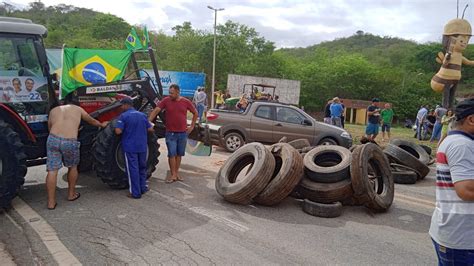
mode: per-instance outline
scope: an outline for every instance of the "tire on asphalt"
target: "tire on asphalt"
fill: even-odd
[[[314,216],[326,218],[332,218],[339,217],[342,213],[343,208],[341,202],[327,203],[320,203],[311,201],[307,199],[303,200],[303,204],[302,208],[304,212]]]
[[[326,145],[322,146],[317,146],[306,154],[304,158],[305,173],[308,178],[315,182],[326,183],[335,183],[350,178],[350,174],[351,152],[344,147],[332,145]]]
[[[310,147],[305,147],[301,149],[301,153],[307,153],[316,147],[314,146],[308,146]]]
[[[229,132],[224,136],[223,141],[224,148],[229,152],[234,152],[240,148],[245,145],[245,141],[243,137],[240,133],[234,132]]]
[[[351,184],[351,179],[346,179],[338,182],[332,183],[322,183],[314,182],[305,176],[301,181],[297,188],[297,193],[303,197],[312,201],[322,203],[332,203],[338,201],[343,201],[349,198],[353,195],[353,190]]]
[[[430,159],[430,155],[426,152],[424,148],[417,144],[409,141],[398,139],[394,139],[390,141],[390,144],[394,145],[406,151],[416,158],[424,164],[426,165],[429,163]]]
[[[433,155],[432,154],[432,148],[428,146],[423,144],[419,144],[420,147],[424,149],[429,156]]]
[[[0,210],[4,208],[9,208],[13,199],[18,193],[25,180],[25,176],[27,172],[26,161],[26,155],[24,152],[24,147],[19,135],[15,132],[11,126],[2,120],[0,120],[0,199]]]
[[[95,159],[95,168],[97,176],[106,184],[115,189],[123,189],[129,187],[128,178],[125,165],[125,160],[121,145],[121,136],[117,136],[114,131],[114,126],[117,120],[114,120],[105,128],[97,134],[96,140],[93,145],[93,155]],[[148,139],[147,143],[148,147],[147,152],[147,178],[149,178],[156,169],[156,166],[159,162],[158,158],[160,154],[159,149],[160,145],[158,144],[156,135],[153,133],[148,133]]]
[[[385,155],[389,158],[391,162],[395,162],[395,163],[404,165],[413,169],[420,174],[418,178],[422,179],[427,176],[430,170],[428,166],[416,158],[408,152],[392,144],[388,144],[384,150]]]
[[[352,154],[352,160],[350,168],[352,185],[354,192],[354,196],[359,202],[364,203],[365,206],[375,211],[380,211],[380,212],[388,210],[393,202],[394,196],[394,184],[389,162],[387,158],[379,146],[371,143],[370,143],[357,147]],[[369,166],[374,171],[373,178],[369,178]]]
[[[394,180],[394,183],[401,184],[415,184],[418,179],[419,174],[413,169],[403,165],[392,163],[391,162],[390,166]]]
[[[287,197],[299,183],[303,175],[303,159],[299,153],[290,145],[286,143],[278,143],[273,145],[269,148],[275,160],[275,168],[272,175],[272,179],[264,189],[254,200],[258,204],[269,206],[277,204]]]
[[[311,146],[310,142],[306,139],[298,139],[294,140],[287,143],[293,147],[293,148],[298,149],[303,149],[303,148]]]
[[[227,201],[240,204],[249,204],[259,193],[263,191],[270,181],[272,177],[275,167],[275,159],[269,150],[261,143],[249,143],[240,148],[231,155],[220,169],[217,175],[215,184],[217,193],[223,197]],[[242,171],[250,165],[246,175],[242,179],[237,179]]]

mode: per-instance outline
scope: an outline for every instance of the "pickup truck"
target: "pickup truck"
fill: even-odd
[[[352,144],[352,138],[350,134],[343,129],[317,121],[302,110],[296,107],[289,105],[275,102],[261,101],[255,101],[250,103],[244,112],[233,111],[229,110],[211,109],[206,116],[209,124],[220,126],[219,133],[219,138],[213,138],[213,144],[218,145],[233,153],[246,143],[253,142],[259,142],[267,144],[272,144],[278,142],[281,138],[286,137],[288,141],[305,138],[314,146],[319,145],[339,145],[349,148]]]

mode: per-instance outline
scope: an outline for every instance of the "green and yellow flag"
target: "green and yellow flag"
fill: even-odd
[[[122,78],[126,69],[132,53],[130,50],[111,50],[89,49],[65,48],[63,51],[63,63],[61,79],[61,85],[60,98],[62,99],[75,90],[82,86],[101,84],[119,80]]]
[[[130,50],[140,50],[144,49],[144,48],[136,32],[135,28],[132,28],[125,41],[126,48]]]
[[[145,25],[144,29],[143,38],[144,49],[148,49],[150,40],[149,41],[149,36],[146,25]]]

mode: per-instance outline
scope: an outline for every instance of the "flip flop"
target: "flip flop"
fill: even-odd
[[[68,199],[68,201],[74,201],[80,198],[81,194],[78,192],[76,192],[74,197],[72,199]]]
[[[51,207],[47,207],[48,210],[55,210],[56,206],[57,208],[57,203],[55,203],[54,207],[50,208]]]
[[[178,181],[182,181],[185,180],[181,177],[178,177],[177,180]]]

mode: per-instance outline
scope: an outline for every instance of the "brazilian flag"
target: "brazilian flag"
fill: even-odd
[[[97,85],[119,80],[122,78],[127,67],[129,61],[131,57],[132,51],[128,50],[110,50],[90,49],[64,48],[63,53],[63,65],[61,79],[61,87],[60,98],[62,99],[70,93],[82,86]]]
[[[130,50],[140,50],[144,49],[144,48],[136,32],[135,28],[132,28],[125,41],[126,48]]]
[[[147,49],[148,49],[150,40],[149,41],[149,36],[146,25],[145,24],[143,36],[143,40],[144,48]]]

